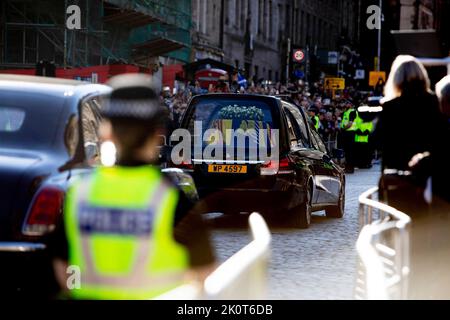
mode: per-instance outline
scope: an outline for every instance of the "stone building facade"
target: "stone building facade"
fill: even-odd
[[[211,58],[218,59],[245,71],[246,75],[257,80],[262,79],[274,81],[284,80],[286,76],[286,65],[291,53],[287,53],[288,43],[294,48],[308,48],[312,52],[319,50],[336,50],[341,37],[352,40],[356,37],[357,25],[356,16],[358,11],[353,0],[192,0],[194,30],[193,31],[193,59]]]
[[[223,23],[222,0],[192,0],[192,19],[193,23],[192,30],[192,56],[193,60],[197,60],[209,58],[220,61],[223,61],[223,46],[221,42],[223,31]]]

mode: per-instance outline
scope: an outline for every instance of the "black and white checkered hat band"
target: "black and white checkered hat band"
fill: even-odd
[[[158,100],[125,100],[113,99],[106,104],[102,114],[107,117],[125,118],[148,119],[161,112],[164,110],[160,104]]]

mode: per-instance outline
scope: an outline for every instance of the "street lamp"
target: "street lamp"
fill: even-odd
[[[383,10],[383,5],[382,0],[379,0],[380,15],[380,22],[378,30],[378,40],[377,59],[377,71],[380,71],[381,69],[381,49],[382,31],[382,23],[384,19],[383,18],[383,13],[382,8]]]

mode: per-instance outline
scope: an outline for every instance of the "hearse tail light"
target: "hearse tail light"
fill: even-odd
[[[23,233],[26,235],[42,235],[54,230],[56,226],[57,220],[62,211],[64,199],[64,191],[55,187],[46,187],[39,191],[33,200],[32,204],[29,211],[23,227]]]
[[[293,172],[292,169],[292,165],[289,159],[286,157],[287,158],[283,158],[278,161],[270,160],[267,164],[263,164],[261,167],[261,175],[268,175],[285,174],[289,174]]]
[[[194,165],[191,163],[184,161],[182,161],[181,164],[177,165],[175,165],[173,166],[180,169],[189,170],[194,170]]]

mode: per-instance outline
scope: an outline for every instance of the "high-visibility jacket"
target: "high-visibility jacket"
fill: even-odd
[[[357,123],[358,114],[356,110],[352,109],[348,109],[343,113],[341,125],[341,129],[343,129],[346,131],[356,131],[357,129]],[[350,116],[351,112],[356,112],[356,117],[352,124],[352,125],[350,128],[346,129],[345,128],[348,124],[350,121]]]
[[[174,217],[178,201],[178,191],[166,183],[158,170],[149,166],[140,167],[117,167],[96,169],[90,177],[79,180],[68,192],[65,204],[64,222],[69,246],[69,265],[78,266],[81,273],[81,288],[71,290],[72,297],[84,299],[150,299],[168,291],[182,284],[182,278],[189,264],[187,250],[176,242],[173,236]]]
[[[320,126],[320,120],[319,116],[315,115],[313,118],[315,123],[314,122],[314,126],[316,130],[319,130]]]
[[[364,122],[358,115],[357,126],[357,132],[355,135],[355,142],[360,143],[368,143],[369,141],[369,136],[370,134],[373,130],[373,123],[372,121],[368,122]]]

